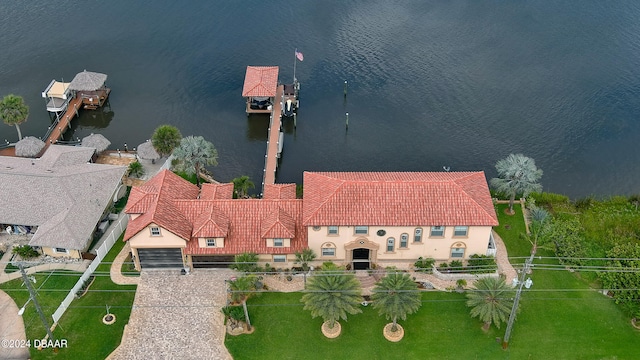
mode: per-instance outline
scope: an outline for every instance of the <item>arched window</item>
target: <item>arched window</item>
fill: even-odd
[[[423,229],[419,227],[415,229],[414,234],[414,242],[421,242],[423,231]]]
[[[387,239],[387,252],[393,252],[395,248],[395,238],[391,237]]]
[[[406,248],[408,247],[408,243],[409,235],[406,233],[402,233],[400,237],[400,243],[399,247],[402,248]]]
[[[464,258],[465,253],[466,249],[466,244],[465,244],[461,242],[457,242],[452,245],[450,255],[451,258]]]
[[[324,257],[335,257],[336,253],[336,246],[332,243],[328,242],[321,245],[321,256]]]

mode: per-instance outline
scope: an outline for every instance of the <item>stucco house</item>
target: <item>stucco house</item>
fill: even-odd
[[[127,167],[89,163],[96,150],[92,148],[55,145],[50,145],[42,157],[36,159],[0,156],[0,205],[0,224],[6,225],[5,229],[14,232],[27,232],[33,234],[28,245],[42,248],[42,252],[50,256],[80,258],[82,252],[86,251],[101,220],[107,215],[109,208],[122,185],[122,179]]]
[[[318,254],[318,260],[349,264],[355,269],[367,269],[373,263],[385,266],[408,266],[422,256],[446,261],[467,259],[472,254],[495,255],[495,246],[492,235],[492,226],[499,225],[484,173],[476,172],[304,172],[304,192],[303,223],[308,233],[308,246]]]
[[[253,252],[260,255],[260,261],[282,267],[290,267],[294,259],[293,254],[307,247],[306,231],[301,222],[302,200],[295,198],[295,184],[265,185],[263,199],[232,199],[233,184],[203,184],[201,189],[167,170],[163,170],[143,185],[132,189],[125,211],[131,216],[124,238],[130,245],[136,268],[193,267],[225,267],[232,263],[234,255],[246,252]]]
[[[368,269],[374,264],[407,266],[421,256],[444,260],[465,259],[474,254],[495,254],[491,230],[498,222],[483,172],[348,172],[336,173],[304,172],[304,199],[295,199],[295,184],[265,185],[263,199],[232,199],[233,184],[203,184],[202,190],[165,169],[142,186],[133,188],[125,211],[131,216],[124,240],[129,241],[137,268],[180,267],[215,267],[228,265],[236,254],[251,252],[259,254],[261,262],[284,268],[293,266],[295,252],[310,246],[318,255],[317,262],[328,261],[350,265],[356,269]]]

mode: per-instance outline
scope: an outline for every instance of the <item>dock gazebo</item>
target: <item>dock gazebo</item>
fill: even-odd
[[[246,113],[271,113],[275,100],[278,82],[278,78],[279,66],[248,66],[246,72],[242,95],[247,100],[246,105]]]
[[[92,72],[84,70],[76,75],[69,85],[69,89],[75,92],[77,97],[82,99],[82,103],[85,109],[90,109],[94,110],[99,107],[103,106],[109,95],[110,89],[105,84],[108,75],[102,73]]]

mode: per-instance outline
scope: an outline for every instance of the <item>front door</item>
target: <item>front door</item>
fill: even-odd
[[[369,269],[370,259],[370,250],[363,248],[358,248],[353,250],[352,256],[353,262],[353,270],[364,270]]]

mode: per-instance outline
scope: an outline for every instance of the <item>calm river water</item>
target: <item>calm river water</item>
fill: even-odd
[[[40,91],[54,78],[69,81],[82,69],[106,73],[111,90],[110,111],[84,112],[75,125],[74,138],[100,132],[113,142],[111,148],[133,147],[149,138],[155,126],[166,123],[176,125],[184,135],[202,135],[219,150],[219,165],[211,170],[220,181],[247,174],[259,185],[262,177],[268,117],[246,117],[241,93],[246,65],[279,65],[282,82],[291,82],[295,47],[306,57],[297,67],[297,76],[302,83],[301,106],[296,130],[287,122],[283,157],[277,182],[301,182],[303,171],[441,171],[445,165],[453,170],[485,170],[489,178],[495,176],[494,162],[518,151],[535,159],[544,172],[542,182],[545,190],[574,196],[640,193],[640,21],[640,2],[636,1],[317,1],[123,1],[54,1],[35,0],[0,2],[0,96],[11,92],[24,96],[32,112],[22,134],[42,136],[50,122]],[[0,139],[17,140],[14,129],[0,123]],[[349,96],[343,97],[343,81],[349,80]],[[349,112],[349,130],[345,131],[345,112]]]

